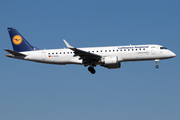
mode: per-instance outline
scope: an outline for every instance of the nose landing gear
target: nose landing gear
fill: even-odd
[[[156,65],[155,66],[158,70],[159,66],[159,65],[156,64],[160,61],[159,59],[155,59],[155,63]]]
[[[89,66],[88,69],[92,74],[96,74],[94,73],[96,72],[93,66]]]
[[[159,65],[154,66],[157,68],[159,68]]]

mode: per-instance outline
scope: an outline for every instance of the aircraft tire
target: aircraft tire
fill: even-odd
[[[96,72],[94,68],[90,66],[89,68],[88,66],[88,70],[93,74],[95,74],[95,72]]]
[[[154,67],[159,68],[159,66],[157,65]]]

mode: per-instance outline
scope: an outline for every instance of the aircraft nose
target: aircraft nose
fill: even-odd
[[[170,52],[171,57],[176,57],[176,54],[174,52]]]

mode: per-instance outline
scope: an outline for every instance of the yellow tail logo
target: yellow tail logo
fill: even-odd
[[[22,37],[19,35],[15,35],[12,40],[15,45],[18,45],[22,43]]]

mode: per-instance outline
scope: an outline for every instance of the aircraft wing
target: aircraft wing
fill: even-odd
[[[13,55],[20,56],[26,56],[26,55],[21,53],[10,50],[7,49],[3,49]]]
[[[63,39],[63,40],[68,48],[74,51],[75,53],[75,55],[77,55],[81,57],[83,59],[100,59],[102,56],[95,54],[84,51],[74,47],[70,46],[66,41],[66,40]]]

